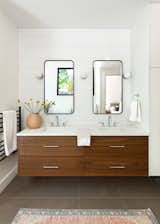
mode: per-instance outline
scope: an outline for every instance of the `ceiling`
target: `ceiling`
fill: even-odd
[[[17,27],[22,28],[127,28],[132,26],[138,13],[143,9],[149,0],[0,0],[0,6],[4,13],[8,15],[15,23]]]

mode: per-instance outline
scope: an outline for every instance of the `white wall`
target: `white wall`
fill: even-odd
[[[18,31],[12,21],[10,20],[0,11],[0,108],[1,108],[5,105],[11,107],[15,107],[16,105],[16,101],[18,97]]]
[[[145,130],[149,130],[149,24],[149,20],[148,16],[149,12],[149,8],[147,4],[137,15],[136,21],[134,26],[132,30],[132,36],[131,34],[132,40],[132,77],[131,81],[132,85],[132,97],[133,99],[133,95],[138,93],[140,96],[140,98],[142,106],[142,126],[143,126]]]
[[[19,59],[20,61],[20,83],[19,90],[21,99],[25,99],[31,97],[40,99],[43,98],[43,81],[39,81],[34,77],[43,71],[43,62],[47,59],[62,59],[74,60],[75,64],[75,107],[75,114],[61,117],[66,120],[70,123],[97,123],[98,120],[106,119],[106,115],[101,115],[97,116],[92,113],[92,62],[96,59],[121,59],[124,63],[124,68],[125,72],[130,72],[130,30],[124,29],[109,29],[111,30],[103,29],[42,29],[20,29],[20,55]],[[116,119],[122,118],[123,119],[128,110],[130,95],[130,81],[124,81],[124,113],[121,115],[114,115]],[[88,80],[81,80],[80,75],[84,73],[88,73]],[[47,117],[46,122],[54,119],[55,116],[51,115]]]
[[[0,111],[5,109],[12,108],[16,108],[17,104],[18,92],[18,31],[16,27],[8,17],[6,17],[0,10]],[[10,157],[1,162],[0,167],[0,192],[10,183],[15,176],[16,174],[16,166],[17,160],[15,156],[16,155],[14,155]]]

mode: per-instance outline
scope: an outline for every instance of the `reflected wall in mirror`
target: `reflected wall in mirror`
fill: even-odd
[[[95,114],[118,114],[122,113],[123,107],[122,109],[123,99],[123,65],[122,61],[118,60],[97,60],[93,62],[93,99],[94,103],[93,104],[93,109]]]
[[[74,62],[71,60],[48,60],[46,61],[45,62],[44,69],[45,79],[44,98],[45,102],[54,101],[55,105],[52,106],[48,109],[47,107],[47,111],[45,108],[45,112],[51,114],[70,114],[74,112]]]

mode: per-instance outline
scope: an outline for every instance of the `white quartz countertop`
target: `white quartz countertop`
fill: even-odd
[[[98,127],[92,128],[82,128],[62,127],[49,128],[31,129],[25,129],[17,134],[17,136],[77,136],[84,131],[87,130],[87,132],[89,132],[91,136],[149,136],[149,133],[146,131],[142,130],[138,128],[127,127],[123,128],[118,127],[108,128],[96,128]]]

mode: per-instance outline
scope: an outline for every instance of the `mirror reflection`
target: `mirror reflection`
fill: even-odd
[[[45,94],[44,92],[45,98],[44,96],[46,105],[48,103],[46,102],[54,101],[56,105],[53,105],[45,110],[46,113],[59,114],[70,114],[74,112],[74,62],[70,60],[49,60],[45,62]]]
[[[93,109],[95,114],[118,114],[122,113],[122,85],[123,65],[121,61],[98,60],[93,62],[93,71],[94,75],[93,92],[94,107]]]

